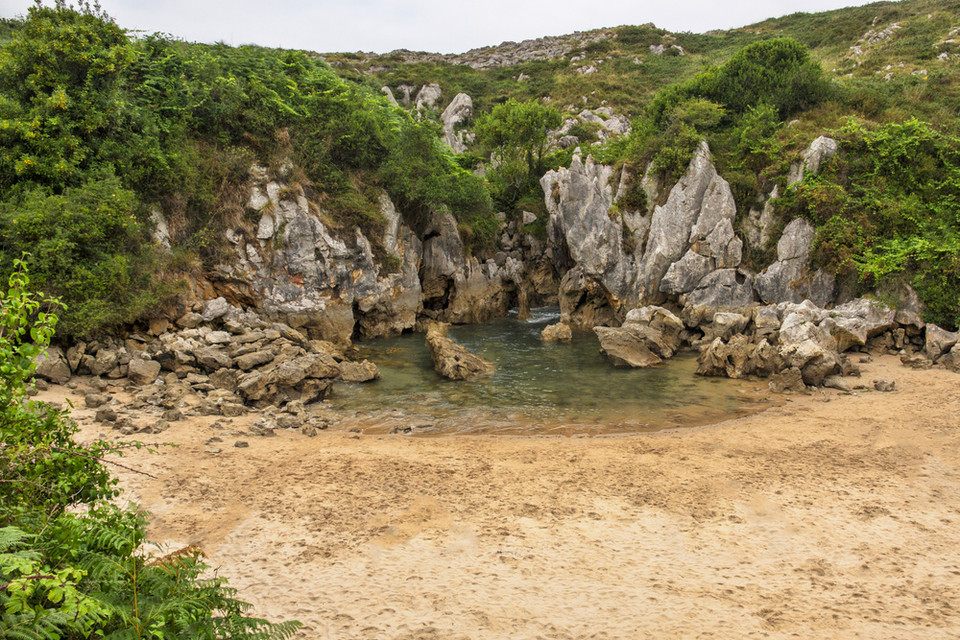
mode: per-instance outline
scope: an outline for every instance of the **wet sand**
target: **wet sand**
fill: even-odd
[[[291,431],[273,438],[231,436],[208,426],[215,418],[190,418],[151,438],[178,444],[155,455],[128,453],[123,462],[156,475],[156,480],[117,469],[128,496],[151,511],[152,536],[172,548],[195,543],[263,617],[303,621],[302,639],[364,639],[783,638],[960,638],[960,376],[941,370],[911,371],[889,356],[862,365],[864,382],[896,380],[895,393],[821,391],[794,397],[759,414],[704,427],[611,437],[400,436],[327,431],[312,439]],[[115,434],[87,420],[94,411],[76,409],[84,437]],[[205,453],[210,436],[222,437],[221,453]],[[42,396],[61,400],[66,389],[54,388]],[[228,426],[239,429],[256,417],[243,417]]]

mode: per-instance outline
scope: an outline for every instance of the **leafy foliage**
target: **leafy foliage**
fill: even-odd
[[[563,121],[558,111],[534,101],[520,102],[512,99],[494,107],[491,111],[477,119],[476,130],[479,141],[492,151],[496,166],[487,173],[494,199],[500,207],[512,210],[515,204],[526,194],[531,192],[542,194],[539,188],[539,178],[543,171],[542,166],[549,130],[558,128]]]
[[[292,637],[299,625],[293,622],[274,624],[245,615],[250,606],[239,600],[221,577],[207,578],[201,550],[192,547],[156,559],[144,551],[146,519],[134,506],[123,510],[110,501],[119,493],[102,460],[138,443],[119,444],[99,441],[84,447],[73,440],[76,427],[67,414],[49,405],[27,401],[27,382],[35,368],[34,357],[48,345],[58,318],[42,308],[56,306],[58,301],[31,296],[24,262],[17,259],[7,292],[0,296],[0,638],[56,639],[100,637],[114,639],[263,639]]]
[[[257,161],[275,169],[293,163],[296,181],[313,192],[337,227],[359,226],[374,239],[382,237],[378,188],[385,188],[409,216],[436,207],[448,207],[468,229],[493,215],[482,181],[457,165],[452,155],[438,143],[432,124],[419,123],[371,89],[339,78],[326,64],[306,52],[189,44],[156,35],[134,41],[110,18],[82,3],[79,10],[57,1],[53,6],[35,5],[0,54],[0,272],[10,273],[12,258],[27,250],[39,286],[69,303],[61,330],[73,336],[86,336],[138,319],[165,299],[177,278],[171,261],[155,251],[149,234],[153,212],[162,212],[168,220],[173,244],[212,267],[224,251],[223,228],[237,225],[244,215],[242,194],[251,165]],[[166,283],[159,283],[158,272],[168,275]]]
[[[939,133],[928,124],[912,119],[902,123],[869,128],[853,120],[838,132],[841,154],[820,176],[809,176],[781,199],[780,208],[788,213],[807,217],[818,227],[815,256],[821,264],[839,273],[855,272],[867,287],[893,280],[910,281],[927,305],[927,320],[955,328],[960,322],[960,147],[960,138]]]

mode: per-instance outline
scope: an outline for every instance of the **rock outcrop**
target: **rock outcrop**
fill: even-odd
[[[465,139],[464,132],[457,129],[473,118],[473,105],[471,97],[464,93],[458,93],[443,111],[440,117],[444,134],[444,139],[455,153],[462,153],[467,150],[466,144],[469,140]]]

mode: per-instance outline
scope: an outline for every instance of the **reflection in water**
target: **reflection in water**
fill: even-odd
[[[683,353],[659,367],[647,369],[615,369],[599,352],[598,342],[593,332],[575,333],[573,342],[545,344],[538,338],[543,327],[558,320],[558,308],[539,308],[524,322],[513,315],[483,324],[452,327],[449,337],[496,365],[494,374],[471,381],[447,381],[435,373],[421,333],[358,344],[362,356],[378,364],[383,378],[370,384],[338,384],[329,404],[354,416],[341,422],[339,428],[358,428],[366,432],[547,434],[614,433],[703,424],[760,409],[758,384],[696,376],[696,355]]]

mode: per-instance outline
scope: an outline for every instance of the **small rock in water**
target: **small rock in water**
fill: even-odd
[[[875,390],[883,392],[891,392],[895,391],[896,383],[892,381],[874,380],[873,382]]]

